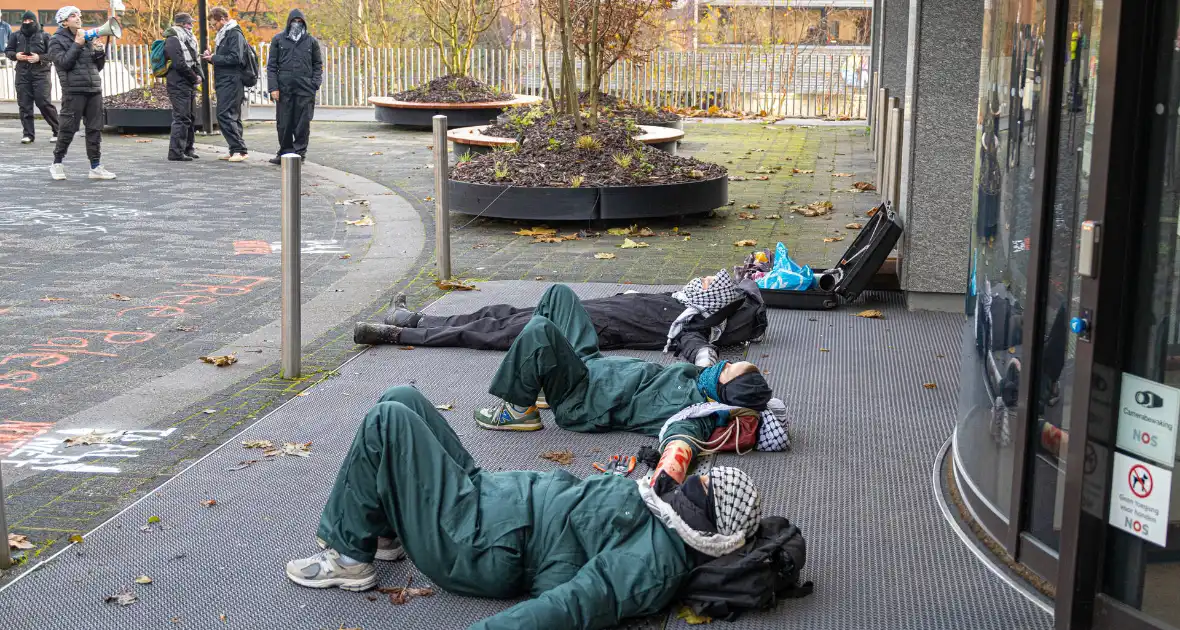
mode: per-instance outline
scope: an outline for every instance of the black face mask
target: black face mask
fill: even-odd
[[[21,23],[21,32],[27,36],[29,36],[37,32],[38,28],[36,22],[30,23]]]
[[[665,473],[661,472],[654,489],[661,499],[670,505],[689,527],[700,532],[717,533],[712,498],[698,475],[688,476],[683,484],[678,484]]]

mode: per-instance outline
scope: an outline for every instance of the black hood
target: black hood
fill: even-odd
[[[305,25],[309,27],[307,20],[305,16],[300,9],[296,9],[291,10],[288,17],[284,31],[289,33],[291,26],[292,22],[297,18],[302,19]]]
[[[30,35],[37,32],[42,29],[37,19],[36,14],[31,11],[26,11],[22,16],[22,20],[20,24],[20,30],[27,35]],[[25,25],[23,21],[27,19],[32,19],[33,23],[29,25]]]

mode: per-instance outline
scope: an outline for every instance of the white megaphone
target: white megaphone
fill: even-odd
[[[88,42],[100,37],[108,37],[121,38],[122,28],[115,17],[110,17],[106,23],[99,27],[91,29],[84,30],[84,39]]]

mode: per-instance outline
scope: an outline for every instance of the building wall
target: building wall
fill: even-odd
[[[32,10],[38,14],[38,19],[46,32],[52,33],[56,31],[54,20],[57,11],[67,4],[62,0],[23,0],[16,2],[9,0],[0,0],[0,16],[16,30],[21,22],[21,15],[27,10]],[[109,18],[109,0],[71,0],[72,3],[83,11],[83,24],[89,27],[98,25]]]
[[[882,36],[881,53],[880,86],[889,89],[890,96],[902,98],[905,88],[906,65],[908,50],[908,36],[910,0],[883,0],[884,7],[881,32]]]

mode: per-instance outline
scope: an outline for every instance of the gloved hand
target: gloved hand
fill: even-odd
[[[717,350],[711,346],[705,346],[698,350],[694,362],[696,366],[704,368],[710,367],[716,363],[718,359]]]

